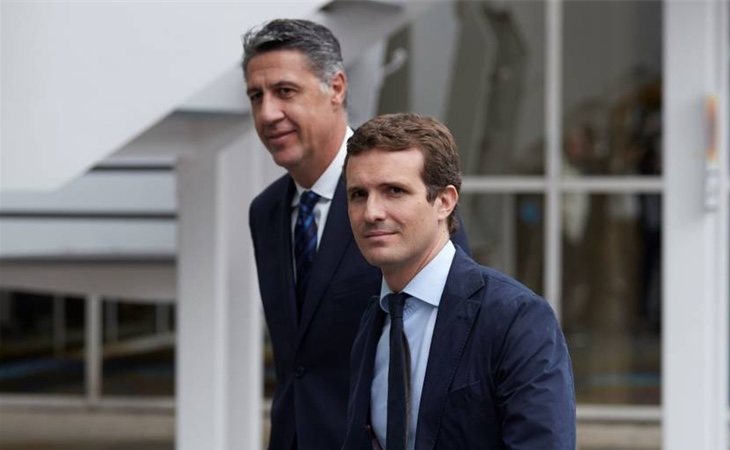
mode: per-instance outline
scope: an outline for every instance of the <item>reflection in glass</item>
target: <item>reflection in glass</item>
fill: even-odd
[[[132,396],[174,396],[174,367],[175,335],[171,318],[174,314],[174,306],[165,304],[145,304],[108,300],[104,302],[103,319],[103,333],[104,337],[103,356],[103,372],[102,391],[103,395]]]
[[[276,375],[274,361],[273,348],[267,326],[263,326],[264,330],[263,343],[264,347],[263,356],[263,368],[264,398],[269,399],[273,398],[276,385]]]
[[[474,259],[481,264],[492,267],[516,278],[538,294],[543,292],[544,211],[543,196],[536,194],[513,194],[462,194],[459,203],[459,211],[469,237],[469,243]]]
[[[545,1],[504,2],[500,1],[469,1],[465,2],[432,2],[430,10],[390,37],[386,45],[385,61],[392,61],[396,52],[408,54],[404,66],[385,77],[380,94],[378,113],[409,111],[435,116],[446,123],[453,133],[462,154],[462,166],[466,174],[489,174],[516,175],[544,173],[545,23]]]
[[[657,0],[569,2],[563,2],[563,78],[562,82],[564,129],[563,147],[564,151],[563,167],[565,175],[656,175],[661,173],[662,45],[662,2]]]
[[[85,311],[83,299],[13,291],[0,291],[0,393],[51,394],[82,394],[84,390],[84,333]]]
[[[658,404],[660,400],[661,233],[661,196],[650,194],[593,195],[584,193],[569,193],[564,195],[562,246],[563,262],[562,322],[573,360],[578,401],[583,403]]]

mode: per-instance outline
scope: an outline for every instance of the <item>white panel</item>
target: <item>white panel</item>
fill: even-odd
[[[135,255],[170,256],[175,255],[176,229],[174,221],[151,221],[59,220],[49,220],[43,221],[23,219],[2,219],[0,223],[0,258],[29,257],[66,257],[104,255],[118,257]]]
[[[1,26],[2,56],[2,114],[0,180],[3,189],[51,189],[76,176],[176,108],[195,92],[200,90],[237,64],[241,52],[240,35],[251,26],[281,15],[281,3],[262,2],[2,2]],[[302,17],[316,9],[323,1],[286,2],[286,16]]]
[[[248,225],[248,204],[266,181],[270,159],[253,132],[239,139],[217,157],[182,158],[179,165],[180,221],[177,324],[178,338],[176,393],[178,405],[176,419],[178,450],[206,448],[212,450],[261,449],[262,417],[262,316]]]
[[[141,212],[172,213],[176,210],[175,187],[175,175],[172,170],[167,172],[163,171],[137,172],[122,171],[118,172],[102,171],[89,173],[52,192],[0,192],[0,211],[16,211],[39,212],[45,211],[74,212]]]
[[[65,262],[61,263],[45,262],[0,262],[0,288],[44,292],[52,292],[64,295],[86,296],[90,291],[104,296],[157,304],[161,302],[174,302],[176,296],[175,277],[176,273],[174,262]]]
[[[683,1],[665,1],[665,29],[663,109],[665,191],[663,217],[664,302],[662,320],[662,363],[663,448],[667,450],[715,450],[728,448],[727,406],[728,402],[728,296],[727,291],[728,205],[723,202],[715,211],[705,209],[704,202],[707,149],[711,142],[705,106],[708,94],[716,94],[720,103],[718,125],[721,130],[718,146],[720,156],[722,185],[727,182],[727,50],[728,46],[727,3],[722,1],[687,2]]]

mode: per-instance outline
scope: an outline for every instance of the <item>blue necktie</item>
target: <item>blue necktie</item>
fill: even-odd
[[[304,191],[299,199],[298,214],[294,231],[294,245],[297,282],[296,283],[296,290],[298,313],[301,315],[302,306],[310,274],[310,270],[317,248],[317,226],[314,215],[314,207],[320,198],[319,195],[311,191]]]
[[[391,323],[389,340],[390,348],[388,378],[387,421],[386,446],[387,450],[404,450],[406,447],[410,390],[410,355],[408,343],[404,332],[403,313],[405,301],[408,295],[403,293],[386,295]]]

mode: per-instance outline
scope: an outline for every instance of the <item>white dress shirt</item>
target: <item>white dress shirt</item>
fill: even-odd
[[[441,250],[406,286],[402,291],[409,295],[404,306],[404,331],[409,345],[411,357],[410,378],[411,393],[407,440],[407,449],[412,450],[415,446],[418,413],[420,405],[423,385],[434,328],[441,298],[455,253],[455,248],[450,239]],[[390,318],[388,314],[377,346],[371,392],[371,424],[381,447],[386,449],[389,349]],[[383,297],[392,292],[383,278],[381,285],[380,306],[387,314],[389,309]]]
[[[319,248],[329,211],[343,167],[346,156],[346,144],[353,131],[348,127],[342,143],[338,152],[334,159],[323,173],[316,181],[310,190],[321,196],[314,208],[314,215],[317,226],[317,249]],[[294,246],[294,231],[296,222],[298,215],[298,206],[301,195],[306,189],[302,187],[295,182],[296,190],[293,197],[291,205],[292,209],[291,217],[292,249],[292,255],[295,255]],[[296,263],[292,261],[294,265],[294,273],[296,277]]]

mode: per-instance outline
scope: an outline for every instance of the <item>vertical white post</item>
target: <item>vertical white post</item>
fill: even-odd
[[[248,206],[254,194],[261,190],[258,161],[265,153],[261,148],[254,133],[248,138],[242,137],[214,155],[208,154],[181,158],[178,165],[179,229],[177,328],[177,450],[206,450],[261,449],[262,332],[260,303],[248,227]]]
[[[708,95],[715,95],[722,105],[715,125],[722,131],[718,150],[722,160],[720,189],[727,181],[727,19],[727,9],[723,1],[706,0],[697,2],[664,1],[664,77],[663,108],[665,196],[663,214],[664,295],[662,344],[663,378],[663,448],[667,450],[715,450],[728,448],[727,412],[728,404],[728,289],[727,253],[728,249],[728,206],[725,200],[714,210],[705,208],[707,149],[711,144],[709,120],[705,109]]]
[[[561,174],[562,142],[562,109],[561,105],[562,91],[562,0],[547,0],[546,5],[546,103],[545,117],[546,121],[546,174],[547,186],[544,204],[546,222],[544,231],[546,244],[544,270],[545,297],[554,309],[559,319],[561,315],[561,250],[561,207],[562,203],[559,185]]]
[[[218,228],[216,199],[218,178],[215,155],[205,155],[195,158],[191,157],[180,159],[177,168],[178,196],[179,201],[177,282],[178,312],[176,397],[177,404],[176,419],[176,449],[183,450],[205,448],[212,450],[223,450],[223,373],[224,367],[222,334],[224,310],[222,288],[216,275],[220,270],[217,259],[217,238]]]
[[[101,324],[102,317],[101,310],[101,297],[97,294],[89,294],[86,298],[85,331],[85,356],[86,368],[85,372],[86,388],[86,396],[87,402],[91,405],[96,405],[99,401],[102,387],[101,382],[102,377]]]

